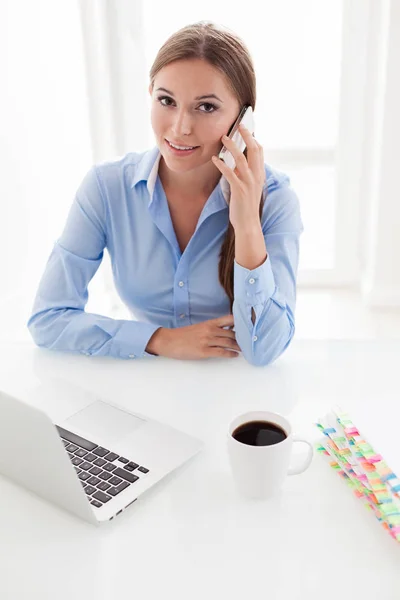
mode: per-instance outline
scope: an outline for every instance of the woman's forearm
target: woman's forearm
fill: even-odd
[[[254,224],[250,224],[245,228],[235,230],[235,259],[238,264],[247,269],[252,270],[260,266],[267,259],[267,252],[263,233],[260,222]]]

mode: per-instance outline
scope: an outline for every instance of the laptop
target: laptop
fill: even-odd
[[[78,411],[76,402],[71,398],[70,409],[63,413],[64,419],[55,424],[45,411],[5,392],[0,392],[0,473],[43,498],[92,524],[99,524],[111,520],[120,514],[142,494],[202,449],[203,442],[183,432],[140,414],[132,413],[123,408],[90,394],[84,394],[86,401],[80,401]]]

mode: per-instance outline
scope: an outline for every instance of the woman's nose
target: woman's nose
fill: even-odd
[[[180,111],[176,116],[175,120],[172,127],[174,135],[177,137],[190,134],[192,127],[190,115],[189,115],[184,111]]]

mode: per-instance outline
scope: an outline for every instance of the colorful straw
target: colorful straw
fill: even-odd
[[[315,424],[325,437],[316,444],[316,451],[331,458],[330,465],[346,482],[356,496],[362,500],[367,508],[373,512],[378,520],[387,531],[396,541],[400,542],[400,480],[391,470],[381,455],[377,454],[353,423],[349,415],[339,407],[334,407],[331,413],[322,418]]]

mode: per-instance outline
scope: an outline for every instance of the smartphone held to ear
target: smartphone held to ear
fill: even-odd
[[[230,129],[227,135],[238,147],[241,152],[245,152],[246,144],[238,129],[238,128],[241,123],[254,135],[254,120],[252,106],[244,106],[241,110],[238,117]],[[230,168],[234,169],[236,165],[235,159],[230,152],[224,145],[219,154],[219,158],[223,160]]]

